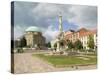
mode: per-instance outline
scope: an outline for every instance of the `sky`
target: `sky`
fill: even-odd
[[[12,10],[12,12],[14,11],[14,38],[16,39],[21,36],[25,33],[25,29],[26,29],[31,26],[35,26],[39,27],[42,31],[43,36],[46,37],[46,41],[50,41],[56,38],[54,37],[56,36],[58,31],[58,27],[59,23],[58,22],[58,18],[59,14],[62,15],[62,21],[63,31],[67,31],[71,29],[76,30],[77,30],[83,27],[89,29],[95,29],[97,26],[97,7],[95,6],[78,5],[64,4],[58,4],[44,3],[28,2],[22,2],[17,1],[15,2],[14,3],[14,10]]]

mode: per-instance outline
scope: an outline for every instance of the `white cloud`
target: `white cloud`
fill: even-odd
[[[37,16],[41,17],[40,16],[42,17],[47,16],[52,16],[58,14],[56,13],[59,9],[60,8],[53,4],[46,4],[42,3],[44,4],[41,3],[39,4],[38,5],[34,10],[33,8],[33,13],[35,14],[39,14]]]
[[[61,14],[65,16],[67,15],[67,17],[71,17],[72,13],[69,12],[69,7],[70,9],[71,5],[65,5],[59,4],[61,5],[57,4],[43,3],[38,4],[35,8],[34,7],[32,11],[34,15],[35,13],[36,17],[36,18],[49,17],[57,17],[60,13],[59,12],[63,13]]]
[[[74,22],[75,23],[80,27],[87,27],[85,28],[89,27],[87,28],[92,28],[96,27],[97,23],[97,8],[93,6],[72,6],[74,7],[70,8],[70,12],[74,12],[73,13],[75,16],[67,20],[71,21],[69,22]]]
[[[43,35],[44,36],[46,37],[47,42],[52,40],[55,39],[58,34],[58,31],[55,29],[54,28],[51,24],[44,32]]]
[[[36,8],[32,10],[33,14],[35,14],[37,19],[39,19],[45,17],[57,17],[58,14],[59,16],[59,10],[62,14],[62,15],[64,18],[65,19],[71,22],[76,24],[77,25],[79,26],[77,27],[84,27],[88,28],[86,27],[92,28],[96,27],[97,23],[97,7],[95,6],[91,6],[77,5],[65,5],[51,4],[40,3]]]

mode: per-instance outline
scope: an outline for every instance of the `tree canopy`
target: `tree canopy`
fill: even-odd
[[[83,46],[80,40],[76,40],[74,44],[76,50],[77,48],[78,50],[83,48]]]
[[[73,49],[74,47],[73,43],[69,40],[67,40],[67,43],[68,49]]]
[[[94,49],[94,40],[93,35],[89,35],[88,39],[88,43],[87,43],[89,48],[92,49]]]

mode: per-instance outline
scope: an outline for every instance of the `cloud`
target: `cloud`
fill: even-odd
[[[74,22],[76,24],[80,27],[84,27],[88,28],[86,27],[92,28],[96,27],[97,23],[97,7],[91,6],[74,6],[69,10],[74,13],[75,16],[67,20],[71,21],[69,22]]]
[[[64,5],[60,4],[59,6],[59,4],[55,4],[45,3],[39,3],[41,4],[37,4],[39,5],[34,9],[32,11],[36,16],[37,19],[38,17],[41,18],[43,17],[54,18],[59,15],[60,10],[63,15],[65,12],[70,14],[69,11],[68,11],[71,6],[69,5]],[[65,10],[66,9],[68,10]]]
[[[77,29],[82,27],[89,28],[93,28],[97,26],[97,8],[96,6],[92,6],[76,5],[61,4],[57,4],[43,3],[38,3],[34,2],[36,3],[30,2],[20,2],[16,1],[14,5],[15,6],[14,9],[14,25],[15,33],[15,37],[17,37],[21,36],[24,32],[24,30],[30,26],[36,26],[44,30],[43,33],[43,34],[46,38],[48,40],[54,39],[55,35],[58,30],[58,16],[60,12],[61,12],[63,23],[63,27],[64,31],[71,29]]]
[[[34,16],[31,16],[35,14],[32,13],[32,11],[38,4],[38,3],[24,2],[14,2],[14,23],[15,25],[19,25],[30,26],[34,24],[35,26],[36,23],[34,19]]]
[[[48,41],[52,41],[51,40],[56,38],[58,34],[58,30],[57,30],[51,25],[47,28],[48,29],[44,31],[43,36],[47,37],[46,38],[47,43]]]

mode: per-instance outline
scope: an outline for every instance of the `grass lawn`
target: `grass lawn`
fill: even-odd
[[[49,55],[47,56],[43,54],[33,54],[33,56],[36,56],[44,60],[45,61],[47,61],[57,67],[63,66],[76,65],[86,65],[93,64],[97,64],[97,59],[95,56],[94,58],[86,56],[86,57],[81,56],[83,57],[81,58],[78,56],[72,56],[58,55]],[[88,60],[81,59],[83,58],[87,58]]]

